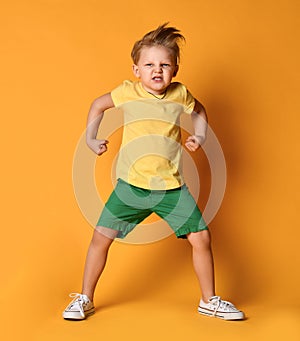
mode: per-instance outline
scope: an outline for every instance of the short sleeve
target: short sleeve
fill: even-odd
[[[195,105],[195,100],[191,93],[185,88],[186,90],[185,102],[184,107],[185,105],[185,111],[187,114],[191,114],[193,112]]]
[[[183,107],[183,112],[187,114],[191,114],[193,112],[195,105],[195,100],[191,93],[190,93],[186,87],[186,86],[179,82],[175,82],[171,84],[170,90],[170,95],[168,99],[181,104]]]
[[[111,95],[112,99],[113,102],[116,107],[123,103],[124,101],[124,83],[123,83],[111,91]]]
[[[129,80],[125,80],[123,83],[111,91],[111,95],[113,102],[116,107],[119,106],[130,99],[133,95],[134,87],[133,82]]]

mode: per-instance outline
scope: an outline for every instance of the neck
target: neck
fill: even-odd
[[[167,90],[166,91],[160,94],[154,94],[148,91],[147,92],[151,95],[158,99],[162,99],[166,96]]]

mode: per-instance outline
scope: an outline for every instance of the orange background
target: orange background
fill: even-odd
[[[299,42],[299,0],[220,1],[188,0],[183,3],[169,0],[145,2],[127,1],[105,2],[94,0],[39,0],[13,1],[1,3],[1,104],[2,110],[1,157],[2,230],[1,255],[1,334],[5,339],[18,340],[26,337],[31,340],[80,340],[84,339],[131,340],[176,340],[198,338],[241,340],[263,340],[275,336],[292,340],[299,340],[299,182]],[[68,292],[80,290],[83,265],[92,230],[77,206],[72,185],[72,162],[77,143],[84,129],[89,105],[95,97],[110,90],[126,78],[132,78],[130,52],[133,43],[145,33],[166,21],[181,29],[187,40],[177,80],[183,82],[206,107],[210,124],[219,139],[226,158],[228,174],[227,189],[221,209],[211,224],[216,268],[217,292],[246,312],[248,319],[240,323],[231,323],[199,316],[196,311],[199,293],[191,262],[191,250],[186,241],[176,241],[174,236],[147,245],[114,244],[96,295],[97,314],[84,322],[74,323],[62,320],[61,313],[69,301]],[[110,151],[97,164],[97,182],[107,194],[111,186],[109,178],[99,182],[99,176],[110,176],[110,167],[119,137],[111,138]],[[199,164],[201,182],[210,172]],[[202,208],[206,201],[201,199],[198,203]],[[210,190],[204,182],[204,194]],[[194,158],[201,161],[201,153]]]

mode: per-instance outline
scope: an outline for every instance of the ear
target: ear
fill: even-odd
[[[179,65],[176,65],[173,75],[173,77],[176,77],[177,74],[179,69]]]
[[[139,78],[140,76],[139,69],[137,65],[135,64],[133,64],[132,69],[135,76],[135,77]]]

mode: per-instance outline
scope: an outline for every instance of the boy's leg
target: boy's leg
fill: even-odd
[[[198,308],[198,312],[204,315],[218,317],[227,320],[242,320],[245,316],[243,312],[239,310],[230,302],[221,300],[220,296],[215,296],[214,271],[214,266],[212,253],[210,243],[210,235],[208,230],[188,234],[187,237],[193,248],[193,260],[195,271],[199,281],[202,294],[202,298],[200,301]]]
[[[203,231],[188,233],[187,238],[192,246],[193,265],[199,282],[202,293],[202,298],[204,302],[208,302],[209,298],[215,295],[214,267],[213,257],[211,249],[211,243],[210,234],[208,230],[203,230]]]
[[[94,231],[92,239],[87,254],[84,272],[82,291],[82,294],[87,295],[90,300],[93,301],[94,293],[97,283],[104,269],[106,262],[108,251],[112,243],[118,232],[104,227],[97,227]]]

